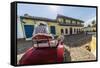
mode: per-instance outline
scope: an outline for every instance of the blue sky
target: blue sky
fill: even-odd
[[[57,14],[60,14],[65,16],[72,17],[78,19],[80,19],[86,22],[84,23],[87,24],[92,20],[96,18],[96,8],[82,7],[67,6],[59,6],[53,5],[55,6],[49,5],[41,5],[37,4],[39,5],[35,4],[23,4],[19,3],[17,9],[18,14],[16,15],[21,16],[22,16],[26,13],[32,16],[44,17],[52,19],[56,19]]]

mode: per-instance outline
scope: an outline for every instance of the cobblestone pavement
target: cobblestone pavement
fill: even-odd
[[[67,35],[67,37],[64,37],[67,39],[63,42],[65,42],[65,47],[64,45],[65,49],[64,60],[64,62],[79,61],[85,61],[92,60],[96,60],[95,56],[90,52],[84,48],[85,45],[91,41],[91,37],[90,36],[80,35],[72,35],[74,36],[69,36],[69,39]],[[32,47],[32,41],[18,40],[17,45],[17,51],[18,57],[17,55],[17,60],[18,62],[23,55],[25,51],[31,47]],[[83,38],[84,38],[84,40],[80,40]],[[72,45],[69,44],[70,42],[71,44]],[[88,40],[86,39],[89,38]],[[66,43],[67,41],[67,45]],[[75,46],[74,44],[75,42]],[[78,45],[79,44],[81,45]]]
[[[96,60],[94,55],[90,52],[87,50],[83,48],[72,48],[71,51],[71,57],[72,57],[71,61],[85,61],[92,60]]]
[[[70,59],[72,59],[70,61],[84,61],[92,60],[96,60],[96,58],[93,53],[86,49],[86,46],[90,46],[91,45],[90,42],[95,40],[92,40],[92,35],[89,35],[81,34],[79,35],[75,35],[65,36],[65,41],[64,39],[65,45],[64,46],[65,48],[65,60],[63,61],[67,62],[68,60],[69,63],[69,60],[66,59],[67,57],[68,59],[70,55]],[[66,53],[67,52],[69,52],[69,55],[67,54]],[[95,45],[96,45],[96,44],[95,43]],[[66,50],[67,50],[67,51],[66,52]]]
[[[90,52],[83,47],[74,47],[72,48],[66,47],[66,44],[65,47],[70,53],[70,56],[71,60],[69,61],[83,61],[96,60],[95,56]],[[68,60],[65,60],[66,63]],[[84,46],[84,45],[83,44],[83,46]],[[67,59],[67,56],[66,57]],[[69,58],[69,57],[68,56],[68,58]]]
[[[23,39],[19,40],[17,40],[17,54],[21,54],[25,52],[25,51],[33,46],[32,43],[32,41],[27,41]]]

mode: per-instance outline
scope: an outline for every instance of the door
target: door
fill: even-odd
[[[70,28],[70,36],[72,33],[72,28]]]
[[[34,25],[24,25],[24,27],[26,38],[28,38],[32,37],[33,32],[34,28]]]
[[[61,29],[61,34],[65,32],[63,31],[65,30]]]

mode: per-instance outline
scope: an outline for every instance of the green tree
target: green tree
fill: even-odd
[[[96,27],[96,21],[94,19],[92,22],[92,27]]]
[[[88,27],[91,27],[90,23],[89,25],[88,23]]]

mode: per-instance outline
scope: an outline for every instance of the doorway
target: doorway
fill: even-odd
[[[70,36],[72,33],[72,26],[70,29]]]

